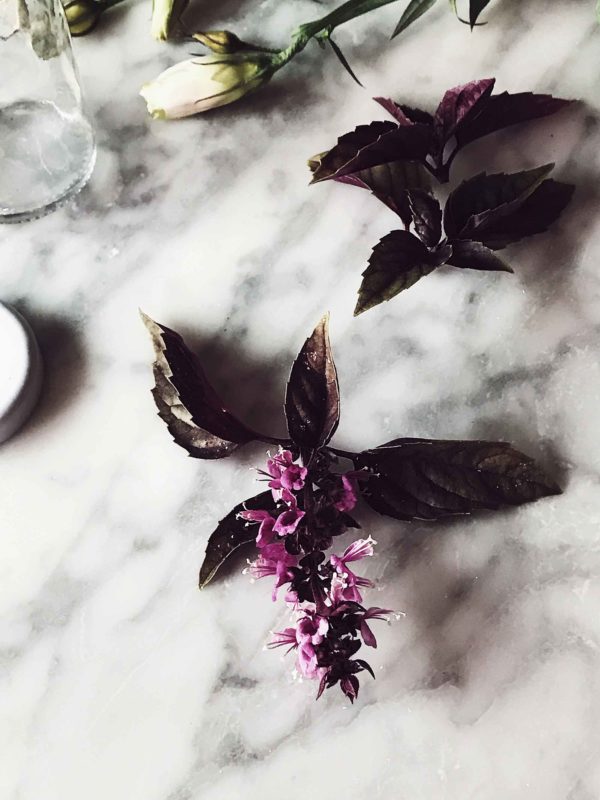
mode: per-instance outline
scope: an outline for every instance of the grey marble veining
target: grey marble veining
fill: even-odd
[[[340,29],[337,39],[367,89],[356,86],[330,56],[312,46],[262,93],[201,118],[166,124],[148,119],[138,87],[189,50],[153,43],[147,2],[116,9],[100,31],[74,45],[99,142],[98,165],[90,185],[72,205],[36,223],[0,229],[0,298],[26,312],[40,339],[48,373],[42,403],[26,429],[0,450],[0,601],[1,607],[0,796],[18,800],[213,800],[327,797],[430,800],[591,800],[600,797],[600,425],[600,126],[600,34],[591,0],[497,0],[474,35],[454,20],[443,3],[402,38],[389,42],[401,3]],[[331,335],[342,389],[342,421],[335,440],[343,447],[368,446],[399,436],[504,438],[539,459],[562,481],[565,494],[519,509],[429,526],[362,517],[379,546],[368,572],[379,584],[371,599],[405,614],[388,627],[380,625],[373,663],[378,680],[365,680],[354,708],[332,691],[315,704],[314,685],[291,680],[292,662],[263,649],[270,631],[286,620],[265,583],[250,584],[237,568],[202,594],[195,587],[206,540],[217,519],[256,488],[251,468],[265,458],[259,446],[216,464],[186,458],[158,419],[149,393],[151,350],[137,307],[191,337],[220,391],[246,420],[283,432],[281,398],[290,361],[324,310],[332,311]],[[578,185],[574,201],[555,230],[510,249],[515,276],[440,270],[394,301],[353,320],[354,295],[372,245],[396,225],[394,216],[365,192],[334,184],[309,187],[306,158],[330,146],[338,134],[383,114],[370,96],[388,95],[432,108],[449,85],[496,75],[499,90],[538,90],[583,99],[585,107],[473,145],[456,161],[455,180],[482,169],[518,169],[556,160],[558,177]],[[204,28],[229,27],[245,38],[282,44],[293,25],[320,14],[324,8],[308,0],[200,3],[193,14]]]

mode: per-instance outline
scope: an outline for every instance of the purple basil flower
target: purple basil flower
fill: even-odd
[[[304,608],[303,611],[305,615],[298,620],[296,625],[297,635],[297,639],[300,644],[307,642],[313,645],[317,645],[321,643],[325,637],[329,628],[329,623],[327,619],[309,608]]]
[[[362,596],[357,587],[373,587],[372,581],[357,575],[346,565],[351,562],[373,555],[373,544],[377,544],[370,536],[367,539],[361,539],[357,540],[347,547],[342,556],[332,555],[329,559],[337,574],[332,581],[330,593],[330,599],[334,605],[343,601],[362,602]]]
[[[292,627],[289,627],[279,632],[273,632],[273,639],[266,645],[270,649],[282,646],[289,645],[289,650],[296,649],[298,645],[296,638],[296,629]]]
[[[272,479],[270,480],[268,485],[273,491],[273,495],[276,500],[280,498],[282,490],[297,491],[303,489],[308,470],[293,460],[293,454],[288,450],[281,450],[279,454],[273,458],[270,458],[267,463],[267,470]]]
[[[290,568],[297,566],[297,558],[287,552],[282,542],[274,542],[274,543],[264,546],[258,558],[250,564],[249,571],[253,577],[258,579],[269,576],[276,576],[276,581],[273,589],[272,598],[274,602],[277,598],[277,593],[278,589],[293,578],[293,573]]]
[[[357,502],[357,486],[356,481],[353,477],[354,473],[349,473],[341,476],[341,487],[335,493],[335,500],[334,505],[337,510],[341,512],[349,512],[354,508]]]
[[[239,517],[249,522],[260,523],[259,531],[256,540],[257,547],[262,548],[271,543],[275,537],[274,528],[276,521],[269,512],[262,510],[245,510],[239,513]]]
[[[297,502],[295,496],[288,490],[284,489],[282,492],[282,498],[287,506],[286,510],[281,513],[275,522],[273,529],[277,534],[284,536],[295,532],[301,519],[305,516],[305,512],[298,508]]]

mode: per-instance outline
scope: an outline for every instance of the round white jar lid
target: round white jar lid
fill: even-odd
[[[25,422],[34,408],[39,397],[42,379],[42,363],[38,345],[30,326],[16,310],[0,302],[0,442],[4,441],[14,434]]]

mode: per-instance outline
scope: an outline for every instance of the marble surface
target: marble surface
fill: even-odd
[[[28,315],[46,358],[46,383],[42,403],[25,429],[0,449],[0,601],[1,607],[0,796],[17,800],[256,800],[343,797],[349,800],[594,800],[600,796],[600,293],[600,60],[600,28],[595,26],[592,0],[496,0],[476,34],[452,20],[444,3],[399,40],[387,41],[402,7],[395,5],[340,30],[337,39],[367,88],[361,89],[315,45],[259,95],[205,117],[176,123],[152,122],[137,94],[140,85],[190,49],[150,41],[148,2],[124,6],[75,49],[99,142],[98,165],[89,188],[69,207],[35,223],[0,228],[0,297]],[[565,494],[516,510],[435,525],[389,523],[365,513],[362,518],[379,544],[368,574],[380,583],[371,600],[405,613],[395,624],[379,627],[380,646],[371,660],[378,680],[365,679],[353,708],[335,690],[314,703],[314,685],[291,680],[292,662],[262,648],[270,632],[286,619],[264,583],[250,584],[238,569],[200,594],[196,576],[207,538],[217,519],[256,488],[251,467],[264,459],[260,446],[217,464],[192,460],[170,440],[149,396],[151,348],[137,308],[190,336],[219,389],[245,419],[284,432],[280,401],[290,360],[325,309],[332,313],[332,340],[341,381],[343,415],[336,441],[340,447],[368,446],[398,436],[505,438],[541,460],[563,483]],[[555,159],[559,176],[578,185],[574,202],[556,230],[512,249],[515,276],[440,271],[389,304],[352,319],[355,291],[372,245],[395,224],[394,216],[365,192],[338,185],[309,186],[305,160],[357,123],[384,116],[369,97],[383,93],[432,108],[445,87],[493,74],[500,90],[540,90],[585,100],[584,108],[475,145],[456,162],[455,178],[486,168],[525,168]],[[242,36],[280,43],[294,23],[320,15],[324,7],[308,0],[203,1],[193,11],[200,27],[231,26]]]

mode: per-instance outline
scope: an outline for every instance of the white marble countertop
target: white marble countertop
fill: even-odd
[[[398,4],[340,29],[337,39],[367,88],[355,85],[332,57],[312,46],[263,93],[204,117],[170,124],[149,120],[137,89],[190,48],[160,45],[150,40],[148,2],[117,9],[95,34],[74,44],[99,142],[98,164],[90,186],[68,207],[38,222],[0,229],[0,298],[25,313],[39,336],[47,368],[43,402],[25,429],[0,448],[0,577],[2,685],[0,696],[0,796],[17,800],[261,800],[337,797],[358,800],[596,800],[600,795],[600,277],[600,125],[600,37],[591,0],[497,0],[474,35],[453,19],[444,4],[400,39],[387,42],[402,7]],[[406,613],[400,621],[379,628],[380,646],[371,660],[378,680],[363,680],[359,701],[351,708],[336,689],[314,703],[314,685],[293,683],[290,662],[262,649],[271,629],[281,624],[282,608],[271,603],[269,587],[234,572],[202,593],[197,590],[197,574],[208,535],[219,517],[256,488],[250,467],[264,460],[260,446],[217,464],[192,460],[172,442],[151,401],[151,347],[137,308],[191,336],[221,393],[252,423],[267,419],[283,433],[280,399],[291,358],[327,308],[343,397],[339,445],[365,447],[400,435],[508,439],[560,474],[565,494],[520,509],[429,526],[366,518],[380,547],[368,570],[381,586],[376,602]],[[520,169],[555,160],[558,177],[578,185],[574,201],[554,231],[512,248],[515,276],[440,271],[390,303],[353,320],[354,295],[372,245],[395,224],[394,216],[364,192],[334,184],[309,187],[305,160],[357,124],[384,115],[369,98],[379,93],[433,108],[445,87],[496,75],[498,90],[535,90],[584,99],[586,108],[533,124],[514,136],[483,140],[456,161],[456,178],[483,168]],[[318,16],[322,9],[308,0],[230,1],[215,11],[207,1],[197,5],[204,28],[230,27],[243,36],[282,44],[293,23]]]

